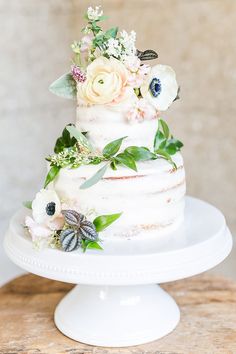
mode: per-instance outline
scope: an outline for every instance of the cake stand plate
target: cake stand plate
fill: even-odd
[[[232,237],[226,225],[225,219],[221,212],[214,207],[198,199],[186,197],[185,220],[181,226],[170,234],[144,239],[111,239],[104,241],[104,251],[89,250],[85,254],[79,251],[68,253],[48,248],[38,251],[33,249],[31,240],[25,235],[22,225],[28,211],[21,209],[12,219],[4,242],[6,252],[13,262],[32,273],[52,279],[78,284],[61,301],[55,310],[55,323],[59,330],[72,339],[92,345],[114,347],[131,346],[145,343],[162,337],[172,331],[179,322],[180,314],[177,304],[158,284],[188,277],[198,274],[215,266],[225,259],[232,249]]]

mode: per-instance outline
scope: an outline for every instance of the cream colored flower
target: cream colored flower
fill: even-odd
[[[141,92],[142,96],[148,100],[158,111],[163,111],[167,110],[176,97],[178,90],[178,85],[176,80],[176,76],[174,70],[170,66],[160,65],[153,66],[145,81],[141,87]]]
[[[86,76],[87,78],[84,83],[78,83],[77,88],[78,102],[89,104],[109,104],[118,103],[126,99],[129,94],[130,94],[129,89],[131,89],[127,86],[128,72],[125,66],[118,60],[114,58],[108,59],[102,56],[93,61],[87,68]]]
[[[60,215],[61,211],[61,204],[60,200],[55,191],[51,190],[42,189],[41,191],[37,193],[35,198],[32,203],[32,214],[34,219],[38,224],[42,224],[46,225],[50,227],[50,223]]]

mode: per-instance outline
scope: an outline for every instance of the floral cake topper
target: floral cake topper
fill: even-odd
[[[94,105],[104,105],[111,106],[123,104],[127,107],[126,119],[130,121],[141,121],[148,119],[156,118],[161,111],[165,111],[178,96],[178,86],[174,70],[170,66],[158,64],[151,67],[146,61],[157,59],[158,55],[154,50],[149,50],[141,51],[136,48],[136,34],[133,30],[129,33],[124,30],[120,31],[117,26],[104,31],[99,24],[106,19],[100,6],[96,6],[95,8],[89,7],[85,16],[87,24],[82,30],[83,36],[80,41],[74,41],[71,47],[74,54],[70,72],[62,76],[50,86],[50,90],[57,95],[69,98],[77,98],[78,104],[87,106]]]

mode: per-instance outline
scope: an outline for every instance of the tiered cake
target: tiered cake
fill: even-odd
[[[156,52],[152,50],[141,51],[136,49],[135,44],[136,35],[134,31],[129,34],[125,31],[119,32],[116,27],[104,31],[99,25],[105,18],[100,7],[88,9],[86,16],[88,22],[83,31],[84,35],[81,40],[72,44],[74,55],[71,71],[58,79],[50,86],[50,90],[55,94],[69,98],[77,98],[77,117],[76,124],[68,124],[55,144],[54,154],[47,157],[48,169],[44,187],[27,206],[32,208],[32,216],[26,216],[25,225],[35,244],[56,247],[65,251],[100,249],[105,248],[105,240],[112,237],[134,239],[138,237],[154,237],[171,232],[184,220],[185,175],[182,157],[180,151],[183,144],[171,135],[167,124],[160,116],[178,97],[178,87],[174,71],[168,66],[158,64],[152,67],[145,62],[158,58]]]

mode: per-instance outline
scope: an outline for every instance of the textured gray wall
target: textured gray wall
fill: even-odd
[[[45,173],[44,156],[50,152],[56,138],[66,123],[74,120],[75,112],[73,103],[56,97],[48,92],[48,84],[66,70],[70,64],[70,43],[80,36],[80,30],[83,24],[82,17],[89,4],[102,4],[110,18],[106,26],[117,24],[128,30],[136,29],[138,37],[138,45],[140,49],[153,48],[159,52],[159,62],[173,66],[176,71],[181,88],[181,99],[172,106],[165,116],[176,136],[185,142],[184,156],[187,173],[188,193],[206,200],[214,204],[224,212],[232,231],[236,234],[236,200],[235,196],[236,168],[235,160],[236,140],[235,118],[236,114],[236,35],[235,31],[236,15],[236,0],[116,0],[110,1],[34,0],[0,0],[0,113],[1,127],[0,131],[1,187],[1,232],[5,230],[9,217],[21,205],[21,201],[32,197],[42,184]],[[232,257],[227,266],[232,268],[236,257]]]

